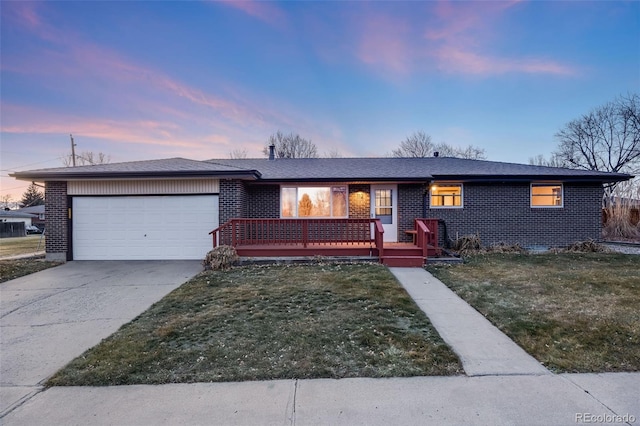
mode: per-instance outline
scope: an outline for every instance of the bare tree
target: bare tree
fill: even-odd
[[[325,154],[326,159],[327,158],[342,158],[343,156],[343,154],[337,149],[333,149],[329,151]]]
[[[417,131],[410,135],[405,140],[401,142],[399,148],[392,150],[391,156],[396,157],[410,157],[417,158],[432,157],[437,151],[440,156],[473,159],[486,159],[485,150],[471,145],[462,148],[450,145],[444,142],[436,144],[432,142],[431,137],[422,131]]]
[[[532,165],[552,167],[568,167],[568,165],[553,152],[547,159],[544,155],[538,155],[534,157],[529,157],[529,164]]]
[[[246,149],[242,148],[232,150],[229,154],[229,158],[232,159],[245,159],[248,157],[248,153]]]
[[[263,154],[268,157],[269,155],[269,146],[273,145],[275,148],[274,153],[276,158],[318,158],[317,146],[309,140],[302,138],[300,135],[291,133],[287,135],[283,134],[281,131],[277,131],[276,133],[270,136],[268,141],[263,150]]]
[[[635,173],[640,172],[640,94],[629,94],[617,98],[568,123],[555,135],[559,142],[558,149],[555,154],[573,168],[601,171]],[[613,190],[614,184],[607,189]]]
[[[91,151],[84,151],[79,154],[75,154],[76,158],[76,165],[84,166],[85,165],[92,165],[105,164],[110,163],[111,159],[110,156],[101,152],[95,153]],[[71,167],[73,164],[73,154],[70,154],[62,158],[63,164],[67,167]]]
[[[434,151],[435,146],[431,140],[431,137],[422,131],[417,131],[412,134],[402,141],[397,149],[392,150],[391,156],[396,157],[406,157],[423,158],[432,156]]]
[[[485,150],[481,148],[470,145],[465,147],[461,147],[453,146],[443,142],[436,145],[434,151],[438,152],[442,156],[460,158],[481,160],[486,159]]]
[[[5,209],[3,210],[10,209],[10,207],[13,202],[13,196],[10,194],[5,194],[0,197],[0,208]]]

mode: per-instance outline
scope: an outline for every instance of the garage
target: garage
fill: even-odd
[[[205,255],[212,247],[212,241],[208,233],[217,227],[219,222],[218,195],[153,195],[151,196],[73,196],[72,201],[71,219],[72,251],[74,260],[162,260],[203,259]]]

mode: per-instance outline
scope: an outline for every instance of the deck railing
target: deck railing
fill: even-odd
[[[416,232],[416,244],[423,250],[423,254],[426,258],[428,248],[434,249],[439,253],[438,244],[438,219],[418,218],[414,220]]]
[[[306,248],[309,244],[340,245],[373,244],[382,254],[383,246],[383,228],[379,219],[352,219],[348,218],[336,219],[267,219],[233,218],[211,232],[214,248],[220,245],[229,245],[234,247],[252,245],[286,245],[301,244]]]

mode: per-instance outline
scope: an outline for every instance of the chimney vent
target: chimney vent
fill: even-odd
[[[437,151],[436,150],[433,154],[434,157],[439,157],[439,152]]]
[[[275,158],[275,144],[271,143],[273,144],[269,145],[269,160],[274,160]]]

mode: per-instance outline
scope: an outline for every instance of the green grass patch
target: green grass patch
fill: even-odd
[[[41,259],[22,259],[18,260],[0,260],[0,283],[2,283],[10,280],[56,266],[60,265],[62,263],[45,261]]]
[[[571,253],[538,255],[496,254],[470,257],[464,264],[451,266],[429,266],[428,270],[445,283],[527,351],[551,370],[557,372],[595,372],[640,371],[640,270],[640,256],[604,253],[572,254]]]
[[[48,381],[48,385],[108,385],[235,381],[303,378],[381,377],[458,374],[462,370],[457,358],[440,338],[426,317],[386,268],[380,265],[336,264],[335,265],[246,267],[235,268],[229,271],[209,271],[201,274],[167,296],[129,324],[72,362]]]

